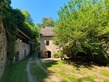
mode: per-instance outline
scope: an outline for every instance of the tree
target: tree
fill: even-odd
[[[54,31],[55,35],[54,40],[55,43],[64,49],[64,53],[69,54],[71,55],[69,56],[74,56],[72,55],[79,53],[77,52],[82,52],[86,54],[87,54],[88,61],[89,60],[95,62],[94,57],[97,56],[102,60],[98,61],[101,63],[106,63],[104,59],[108,60],[107,51],[109,43],[109,14],[108,16],[109,12],[108,8],[109,6],[109,1],[105,0],[70,0],[68,3],[68,5],[64,5],[64,7],[58,12],[59,16],[59,18],[56,23],[56,29]],[[72,53],[69,53],[70,52]],[[100,62],[101,61],[103,62]]]
[[[25,20],[25,21],[32,22],[34,21],[32,19],[29,12],[25,10],[26,11],[22,11],[23,16],[24,14]]]
[[[25,17],[25,21],[23,23],[23,27],[20,28],[23,32],[31,38],[36,44],[37,47],[39,43],[38,41],[39,35],[39,30],[35,25],[33,22],[29,12],[27,11],[22,11],[23,16]]]
[[[43,17],[42,20],[42,25],[46,27],[54,27],[54,20],[51,18],[47,18]]]
[[[54,27],[54,23],[55,23],[53,19],[50,17],[51,18],[43,17],[42,19],[42,23],[36,23],[36,27],[39,28],[43,27],[41,26],[48,27]]]
[[[43,25],[40,23],[36,23],[36,27],[39,28]]]

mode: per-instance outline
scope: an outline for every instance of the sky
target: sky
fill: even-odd
[[[64,6],[64,4],[65,4],[69,1],[67,0],[10,0],[12,1],[11,5],[14,9],[17,8],[22,9],[20,10],[25,10],[29,11],[30,14],[32,18],[34,23],[36,24],[37,23],[41,23],[42,22],[42,18],[45,17],[50,17],[55,20],[59,18],[58,17],[57,11],[61,9],[60,8]]]

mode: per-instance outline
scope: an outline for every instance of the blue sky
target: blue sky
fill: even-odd
[[[65,4],[69,1],[67,0],[11,0],[12,2],[11,6],[14,8],[18,8],[22,10],[26,10],[30,12],[28,13],[30,13],[33,20],[35,24],[39,22],[40,23],[41,23],[42,17],[50,17],[54,19],[55,21],[58,17],[57,11],[61,9],[59,8],[65,5],[63,4]]]

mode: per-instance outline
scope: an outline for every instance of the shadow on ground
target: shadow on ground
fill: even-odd
[[[36,78],[38,82],[55,82],[53,81],[57,82],[61,82],[59,81],[57,81],[61,78],[58,79],[58,77],[53,75],[55,72],[49,70],[47,69],[53,66],[53,65],[57,65],[58,64],[57,61],[61,59],[50,59],[52,58],[46,59],[48,58],[43,59],[39,59],[38,60],[37,55],[34,54],[32,57],[33,62],[31,63],[30,68],[32,75]],[[39,60],[40,65],[45,69],[44,71],[39,65],[37,65],[39,64],[34,61]],[[63,82],[65,81],[60,81]]]
[[[74,66],[77,68],[78,71],[80,67],[85,68],[91,69],[96,65],[90,62],[77,61],[68,59],[67,59],[63,61],[65,62],[64,63],[73,65]]]
[[[47,59],[45,60],[41,60],[42,62],[41,63],[44,68],[48,71],[48,76],[47,74],[48,79],[50,76],[53,82],[66,82],[58,77],[59,76],[53,75],[57,72],[55,71],[53,71],[49,70],[49,68],[58,64],[58,60],[56,59],[57,60],[53,59]],[[48,81],[47,80],[47,82],[48,82]]]

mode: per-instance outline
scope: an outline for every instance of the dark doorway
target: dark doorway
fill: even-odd
[[[52,52],[48,51],[48,58],[51,58],[51,53]]]
[[[24,59],[26,56],[26,50],[24,50]]]
[[[17,54],[15,60],[17,63],[19,60],[19,51],[17,51]]]
[[[45,51],[45,57],[47,58],[51,58],[51,52],[49,51]]]

